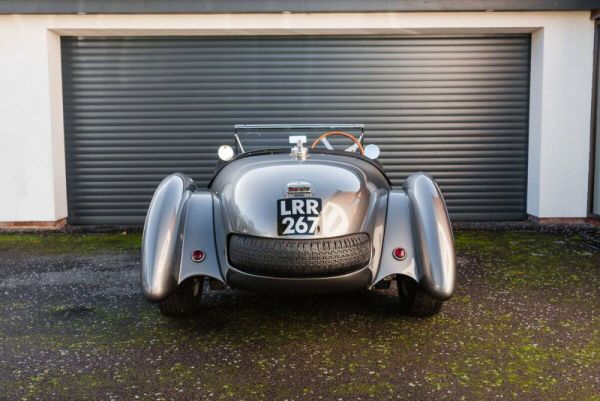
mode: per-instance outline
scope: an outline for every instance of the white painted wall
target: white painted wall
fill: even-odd
[[[67,216],[62,115],[62,102],[60,82],[60,55],[59,36],[35,21],[16,17],[1,17],[0,22],[0,221],[54,221]]]
[[[528,213],[540,217],[585,217],[588,211],[588,182],[589,166],[594,27],[588,22],[566,19],[559,24],[535,31],[532,36],[532,55],[530,113],[530,134],[528,202]]]
[[[528,197],[527,212],[537,217],[585,217],[587,213],[587,195],[594,28],[588,12],[492,12],[488,13],[393,13],[303,14],[139,15],[0,15],[0,222],[31,221],[54,221],[67,216],[59,35],[213,35],[330,34],[398,34],[532,32],[532,65]]]

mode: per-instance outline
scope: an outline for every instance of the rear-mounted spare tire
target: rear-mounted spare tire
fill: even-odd
[[[292,278],[328,277],[348,274],[366,266],[370,262],[371,252],[371,245],[369,236],[365,232],[346,236],[323,239],[277,239],[234,234],[229,237],[229,263],[235,268],[241,271],[252,274],[271,277]]]

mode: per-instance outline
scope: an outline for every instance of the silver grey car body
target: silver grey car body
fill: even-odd
[[[193,277],[207,277],[228,287],[250,290],[316,292],[333,292],[368,288],[394,277],[409,277],[434,299],[447,300],[452,296],[455,286],[455,256],[452,232],[444,200],[436,182],[422,172],[409,177],[401,188],[392,188],[379,164],[360,155],[343,152],[309,150],[306,158],[294,157],[288,149],[241,153],[221,167],[207,188],[197,188],[190,177],[179,173],[168,176],[158,186],[149,208],[144,228],[142,251],[142,286],[145,297],[151,301],[162,301],[175,291],[181,283]],[[280,241],[312,241],[350,236],[359,233],[367,233],[370,241],[370,254],[367,263],[343,274],[286,277],[279,274],[261,274],[245,271],[233,265],[229,253],[229,241],[233,235]],[[315,234],[284,236],[278,232],[277,200],[298,196],[289,192],[289,186],[302,182],[310,191],[310,196],[321,200],[322,205]],[[203,260],[199,262],[192,259],[193,250],[202,250]],[[403,258],[394,257],[396,247],[406,250]]]

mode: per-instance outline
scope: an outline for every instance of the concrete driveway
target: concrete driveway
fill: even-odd
[[[419,319],[398,315],[395,289],[330,296],[268,296],[229,291],[206,291],[202,316],[188,319],[167,319],[141,298],[138,283],[140,234],[100,234],[0,235],[0,400],[203,400],[441,400],[600,400],[600,232],[592,229],[553,232],[507,231],[460,231],[456,234],[459,272],[457,294],[435,318]]]

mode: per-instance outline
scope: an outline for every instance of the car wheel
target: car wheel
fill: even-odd
[[[434,298],[424,291],[414,279],[404,276],[399,276],[397,279],[398,292],[401,310],[404,313],[412,316],[425,317],[436,315],[440,311],[443,301]]]
[[[185,281],[170,295],[165,299],[159,302],[158,306],[162,314],[172,317],[179,317],[190,316],[198,313],[203,289],[203,282],[202,278],[193,278]]]

